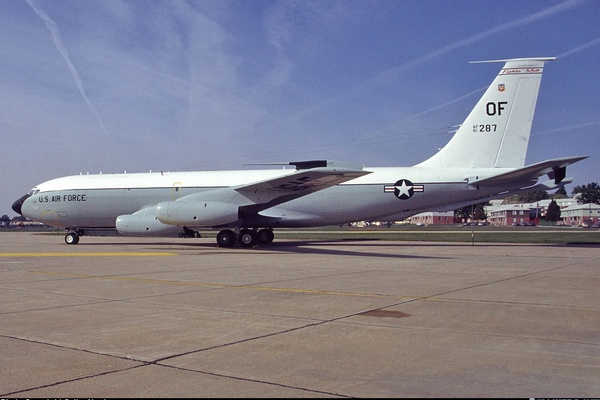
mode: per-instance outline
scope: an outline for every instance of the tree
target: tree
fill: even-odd
[[[10,218],[5,214],[0,217],[0,226],[5,227],[5,226],[7,227],[10,223]]]
[[[540,191],[534,191],[521,194],[520,193],[517,197],[517,203],[532,203],[536,202],[540,200],[544,200],[549,198],[549,196],[547,192],[543,190]]]
[[[484,207],[490,203],[485,201],[484,203],[480,203],[463,207],[459,209],[454,210],[454,214],[455,218],[460,218],[465,222],[470,219],[473,220],[486,220],[487,218]],[[474,216],[471,215],[472,209]]]
[[[533,191],[507,197],[503,200],[502,204],[526,203],[533,203],[538,201],[547,199],[550,197],[546,191],[540,190],[542,191]]]
[[[548,206],[545,217],[546,221],[548,221],[553,225],[558,221],[560,220],[561,212],[560,207],[553,198],[552,200]]]
[[[587,204],[591,203],[600,204],[600,187],[597,182],[593,182],[586,185],[581,185],[574,188],[572,192],[572,196],[578,194],[577,199],[578,204]]]
[[[559,187],[554,194],[555,198],[557,197],[560,198],[564,198],[568,197],[568,196],[567,192],[564,186]]]

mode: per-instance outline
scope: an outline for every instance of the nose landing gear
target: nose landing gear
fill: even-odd
[[[70,245],[73,245],[78,244],[80,237],[84,235],[84,233],[82,230],[74,229],[68,229],[68,233],[65,236],[65,242]]]

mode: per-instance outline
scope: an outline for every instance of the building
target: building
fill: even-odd
[[[600,205],[594,204],[576,204],[561,209],[561,216],[562,224],[566,225],[588,227],[596,226],[597,228],[600,224]]]
[[[526,203],[504,204],[502,199],[490,201],[490,205],[485,207],[488,224],[498,226],[536,226],[543,222],[549,205],[553,199],[542,200],[532,203]],[[554,200],[561,209],[561,219],[555,224],[562,225],[590,227],[600,227],[600,205],[594,204],[578,204],[576,198],[560,198]],[[423,226],[432,225],[444,225],[459,224],[464,221],[454,218],[454,210],[445,212],[424,212],[413,216],[405,221],[414,224]],[[393,224],[401,224],[400,220]]]
[[[440,225],[455,224],[454,211],[448,211],[446,212],[425,212],[415,215],[411,217],[411,223],[419,225],[429,225],[433,224]]]
[[[490,205],[485,208],[487,217],[487,221],[490,225],[503,226],[529,226],[538,225],[543,221],[550,203],[553,199],[546,199],[531,203],[502,204],[502,200],[494,200],[490,201]],[[559,198],[554,200],[561,209],[561,218],[557,225],[581,226],[586,227],[590,226],[600,227],[600,205],[594,204],[577,204],[577,198]],[[455,219],[453,211],[446,212],[424,212],[416,215],[410,218],[411,223],[419,225],[439,225],[460,223],[463,222]]]
[[[541,207],[534,203],[535,204],[509,204],[492,207],[488,207],[486,211],[490,225],[513,226],[518,226],[539,225],[541,216],[542,216]]]
[[[486,207],[486,212],[491,225],[517,226],[528,225],[539,225],[543,220],[552,199],[547,199],[532,203],[512,204],[502,204],[499,202],[493,202],[491,206]],[[587,227],[590,219],[593,220],[589,226],[600,224],[600,205],[592,204],[578,204],[576,198],[554,199],[561,210],[561,218],[556,225],[585,226]]]

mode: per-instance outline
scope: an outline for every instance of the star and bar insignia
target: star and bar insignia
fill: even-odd
[[[413,184],[410,180],[402,179],[396,182],[393,186],[384,186],[384,192],[389,193],[394,193],[397,198],[403,200],[409,199],[416,192],[424,192],[424,185]]]

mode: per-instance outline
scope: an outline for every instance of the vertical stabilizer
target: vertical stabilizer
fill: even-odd
[[[485,61],[478,62],[505,62],[505,65],[450,141],[439,152],[417,166],[423,167],[516,168],[524,166],[530,134],[544,63],[556,58],[521,58],[516,59]]]

